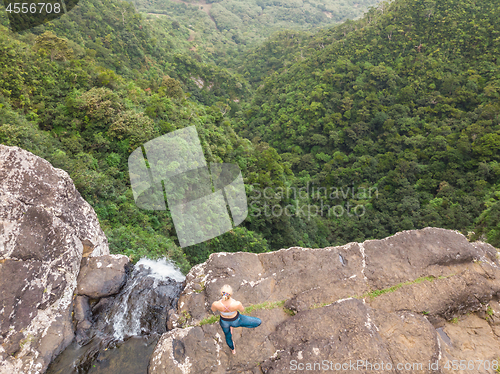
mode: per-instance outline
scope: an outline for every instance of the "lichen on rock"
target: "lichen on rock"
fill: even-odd
[[[50,163],[20,148],[0,145],[0,282],[1,286],[0,297],[0,374],[43,373],[53,358],[70,343],[74,336],[71,313],[73,296],[83,254],[90,256],[109,255],[108,243],[92,207],[81,197],[68,174],[62,170],[54,168]]]

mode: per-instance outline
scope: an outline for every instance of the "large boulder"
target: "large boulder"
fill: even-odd
[[[66,172],[52,167],[50,163],[20,148],[0,145],[0,374],[29,373],[43,373],[52,359],[71,342],[74,336],[72,317],[72,302],[82,257],[109,255],[108,243],[94,211],[88,203],[84,201]]]
[[[110,296],[118,293],[127,280],[127,268],[130,263],[129,257],[122,255],[107,255],[103,256],[84,258],[82,262],[81,269],[78,278],[77,294],[84,295],[95,299]]]
[[[150,361],[149,373],[275,373],[305,371],[316,372],[327,370],[345,372],[356,370],[363,372],[443,372],[447,363],[451,366],[453,360],[498,360],[500,349],[499,325],[500,267],[497,250],[490,245],[480,242],[471,243],[459,232],[435,228],[401,232],[388,238],[319,249],[295,247],[268,253],[213,253],[206,262],[192,268],[186,279],[186,286],[179,300],[176,320],[171,323],[177,327],[162,336]],[[255,329],[238,328],[233,331],[237,355],[232,355],[224,340],[224,335],[219,325],[211,320],[211,303],[219,298],[219,288],[226,283],[233,287],[234,297],[246,306],[253,305],[251,315],[261,318],[263,323]],[[464,372],[487,373],[486,368],[475,368]],[[412,364],[411,370],[397,365]]]

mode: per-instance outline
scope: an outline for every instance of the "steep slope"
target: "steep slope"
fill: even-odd
[[[176,235],[169,213],[147,212],[136,208],[128,184],[127,159],[134,146],[156,136],[193,124],[197,125],[208,162],[213,160],[239,163],[250,192],[255,184],[260,188],[285,186],[285,181],[294,177],[271,146],[257,140],[251,143],[235,134],[228,116],[241,109],[234,98],[246,93],[246,83],[225,69],[201,62],[195,55],[183,54],[176,39],[184,30],[161,30],[149,25],[128,3],[112,0],[98,3],[92,0],[78,5],[70,14],[21,35],[15,35],[2,28],[0,42],[3,50],[0,142],[23,147],[68,171],[82,194],[96,210],[110,240],[112,251],[128,254],[137,260],[142,255],[172,257],[186,272],[191,264],[203,261],[214,251],[241,250],[259,252],[297,243],[328,245],[327,229],[319,220],[297,217],[261,215],[247,220],[243,226],[221,237],[186,250],[186,258],[176,243]],[[206,107],[193,101],[214,104]]]
[[[212,251],[224,250],[240,250],[265,251],[268,247],[262,236],[240,227],[213,242],[189,249],[186,256],[175,242],[176,234],[169,212],[157,212],[141,210],[135,205],[129,183],[127,162],[129,154],[140,144],[171,131],[195,124],[208,162],[233,162],[239,164],[250,183],[264,178],[267,183],[272,183],[261,163],[281,171],[271,181],[282,183],[282,169],[274,155],[274,151],[240,138],[224,119],[225,107],[206,107],[188,98],[178,81],[163,74],[157,86],[142,88],[135,82],[103,68],[93,56],[72,56],[72,42],[48,32],[39,35],[32,44],[14,39],[6,29],[1,29],[0,45],[4,53],[0,56],[2,76],[0,103],[0,140],[2,144],[19,146],[47,159],[54,165],[68,172],[82,195],[93,206],[110,241],[111,251],[130,255],[136,260],[145,255],[155,257],[166,256],[177,262],[185,272],[190,268],[188,260],[194,263],[205,260]],[[21,38],[31,40],[28,34]]]
[[[482,211],[488,208],[491,212],[481,221],[484,229],[477,228],[498,244],[498,222],[491,223],[499,199],[500,153],[500,111],[497,55],[500,51],[500,11],[494,1],[475,2],[450,0],[439,2],[398,0],[373,8],[362,18],[319,32],[305,41],[302,35],[283,34],[283,40],[274,40],[276,54],[286,50],[286,62],[276,64],[276,71],[261,84],[252,101],[239,114],[238,132],[249,139],[262,139],[278,150],[284,160],[301,179],[300,186],[311,184],[328,188],[350,186],[377,189],[378,194],[369,198],[362,194],[350,198],[350,206],[362,205],[368,210],[364,216],[328,216],[337,227],[335,234],[339,243],[371,237],[381,237],[398,231],[431,225],[472,231]],[[316,198],[317,204],[332,205],[332,200],[322,194]],[[256,72],[258,80],[266,73],[248,66],[247,71]],[[295,51],[287,45],[296,43]]]
[[[198,28],[203,22],[203,28],[209,32],[211,39],[223,40],[233,45],[244,44],[250,44],[261,41],[276,31],[289,28],[302,29],[310,29],[314,27],[323,27],[349,19],[354,19],[361,15],[371,6],[377,4],[377,0],[344,1],[332,0],[305,1],[285,0],[276,1],[262,0],[220,0],[210,1],[203,0],[197,1],[181,0],[157,1],[131,0],[139,11],[155,15],[161,15],[170,20],[185,25],[191,24]],[[218,31],[220,35],[216,36],[214,32],[208,30]]]
[[[199,56],[183,47],[177,40],[182,37],[180,32],[170,33],[168,29],[155,28],[145,19],[144,15],[139,14],[129,2],[117,0],[107,0],[103,1],[89,0],[78,4],[72,11],[60,18],[27,31],[21,35],[21,40],[32,44],[36,36],[40,35],[49,30],[59,37],[68,39],[72,53],[65,58],[69,60],[73,57],[82,58],[88,55],[103,67],[102,75],[108,80],[112,81],[117,78],[115,74],[134,80],[144,89],[148,88],[152,89],[160,84],[163,75],[168,75],[179,80],[183,85],[184,90],[188,91],[199,101],[210,105],[222,100],[240,97],[247,92],[246,82],[223,67],[216,66],[213,62],[202,62]],[[197,81],[207,82],[200,86]]]

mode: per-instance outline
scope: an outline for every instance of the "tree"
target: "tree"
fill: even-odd
[[[35,38],[35,49],[38,53],[42,55],[46,55],[50,56],[51,61],[66,61],[72,59],[74,55],[73,50],[69,47],[67,39],[60,38],[55,35],[52,31],[47,31]]]
[[[134,111],[130,110],[125,112],[120,113],[116,121],[112,123],[108,130],[108,134],[111,138],[124,139],[128,140],[129,148],[131,151],[155,137],[156,132],[153,121],[142,113],[138,113]]]
[[[159,89],[159,93],[173,98],[182,98],[184,95],[180,82],[175,79],[171,78],[168,75],[163,77],[161,85]]]

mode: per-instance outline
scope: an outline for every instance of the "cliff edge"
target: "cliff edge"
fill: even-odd
[[[82,258],[109,255],[108,243],[92,207],[80,196],[68,174],[62,170],[54,168],[50,163],[20,148],[0,145],[0,374],[32,373],[43,373],[52,359],[70,343],[74,336],[73,317],[73,298]]]
[[[470,243],[461,233],[437,228],[401,232],[388,238],[319,249],[293,247],[269,253],[255,254],[241,252],[212,254],[206,262],[192,268],[186,279],[187,284],[179,299],[177,312],[169,321],[176,328],[162,335],[149,364],[149,374],[170,373],[285,373],[303,371],[314,373],[326,371],[347,372],[352,371],[390,373],[404,372],[425,373],[436,372],[491,373],[500,358],[500,267],[497,250],[488,244],[480,242]],[[225,343],[223,333],[210,309],[212,302],[219,299],[219,288],[226,283],[233,287],[234,297],[249,308],[246,313],[263,319],[262,325],[254,329],[236,328],[233,335],[237,353],[234,357]],[[453,359],[470,366],[452,371]]]

